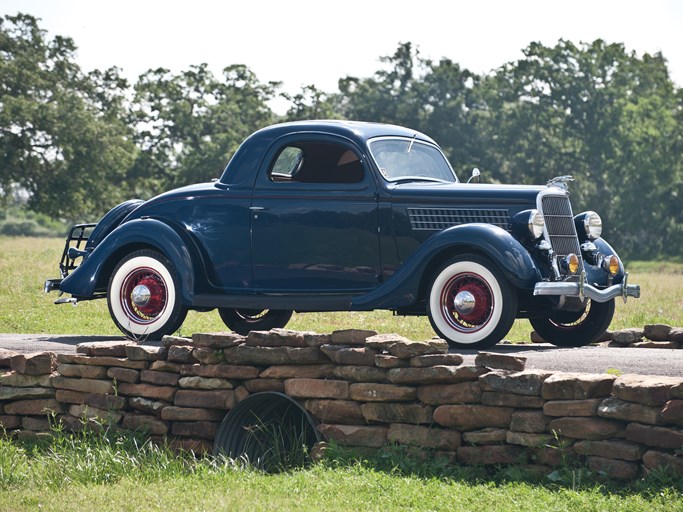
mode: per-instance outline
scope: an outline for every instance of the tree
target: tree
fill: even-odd
[[[285,93],[281,94],[283,98],[289,101],[291,105],[285,116],[285,121],[292,121],[322,119],[333,119],[341,117],[338,111],[339,94],[328,94],[318,89],[313,85],[309,85],[302,88],[302,91],[292,96]]]
[[[126,195],[123,178],[134,153],[129,130],[124,123],[116,89],[125,83],[116,70],[86,76],[74,62],[75,45],[71,39],[58,36],[49,41],[33,16],[21,14],[0,19],[0,187],[4,196],[17,187],[27,192],[29,206],[35,211],[73,220],[100,213]]]
[[[205,63],[175,75],[163,68],[149,71],[141,76],[135,86],[135,93],[133,121],[136,127],[136,142],[139,148],[138,156],[132,171],[132,179],[147,193],[218,177],[241,142],[254,131],[273,122],[273,115],[267,103],[275,94],[278,83],[261,83],[247,67],[240,65],[225,67],[222,80],[217,80]]]
[[[356,120],[395,123],[418,128],[423,108],[420,100],[419,79],[422,63],[419,59],[419,52],[413,49],[412,43],[408,42],[399,45],[393,56],[379,58],[381,62],[387,65],[387,69],[378,70],[373,77],[364,79],[348,76],[339,80],[339,87],[342,97],[341,112],[344,117]]]
[[[555,47],[547,47],[534,42],[524,51],[525,59],[504,66],[482,82],[483,106],[478,113],[478,125],[489,153],[486,158],[495,178],[507,182],[542,183],[555,175],[573,174],[578,181],[572,185],[574,208],[598,208],[610,238],[624,255],[650,258],[672,249],[665,241],[669,232],[681,229],[672,225],[674,217],[667,206],[671,201],[667,180],[680,181],[681,165],[674,146],[675,116],[681,105],[669,76],[664,58],[660,54],[639,56],[626,52],[622,44],[608,44],[601,40],[578,46],[562,39]]]
[[[460,176],[468,174],[473,165],[477,165],[478,159],[472,150],[478,146],[478,138],[470,121],[469,113],[475,102],[477,76],[448,59],[442,59],[438,62],[420,58],[419,53],[409,42],[400,44],[392,56],[379,59],[388,68],[377,71],[373,77],[362,79],[347,76],[339,81],[340,96],[340,113],[350,119],[385,122],[407,126],[431,135],[440,143]]]

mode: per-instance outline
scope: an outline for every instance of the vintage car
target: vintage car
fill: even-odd
[[[639,297],[639,286],[627,284],[627,275],[617,254],[601,236],[602,220],[592,210],[573,215],[565,176],[551,180],[546,187],[461,183],[438,145],[428,136],[407,128],[383,124],[340,121],[309,121],[274,125],[255,132],[237,150],[219,180],[180,188],[146,201],[132,199],[113,208],[96,224],[74,225],[68,237],[60,267],[62,279],[47,280],[44,288],[70,294],[57,303],[106,298],[113,321],[127,337],[155,339],[178,330],[189,310],[209,311],[217,308],[226,326],[239,333],[285,326],[294,312],[390,310],[399,315],[427,315],[436,333],[454,347],[480,349],[494,345],[506,335],[516,318],[527,318],[542,338],[559,346],[580,346],[593,342],[604,333],[613,318],[615,297]]]

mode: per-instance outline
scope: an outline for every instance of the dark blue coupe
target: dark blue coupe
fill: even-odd
[[[46,289],[71,294],[57,303],[106,298],[113,321],[129,338],[157,338],[177,331],[189,310],[209,311],[217,307],[226,326],[239,333],[285,326],[294,312],[390,309],[400,315],[428,315],[434,330],[454,347],[481,349],[495,344],[507,334],[515,318],[528,318],[541,337],[559,346],[580,346],[597,340],[612,322],[615,297],[639,297],[639,286],[627,285],[627,275],[615,251],[601,236],[601,217],[590,211],[574,216],[567,192],[568,177],[555,178],[546,186],[480,185],[460,182],[438,145],[425,134],[397,126],[343,121],[310,121],[275,125],[256,132],[243,143],[217,181],[180,188],[146,201],[132,200],[116,206],[96,224],[76,225],[70,231],[60,266],[62,278],[46,281]]]

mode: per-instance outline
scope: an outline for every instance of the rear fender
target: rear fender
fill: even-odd
[[[536,282],[541,281],[541,273],[525,247],[505,230],[493,225],[480,223],[473,223],[451,227],[439,232],[430,238],[402,264],[399,270],[383,285],[366,295],[355,298],[352,302],[352,309],[395,309],[411,305],[419,299],[420,288],[424,279],[430,279],[435,267],[448,258],[457,254],[472,252],[483,254],[493,261],[512,285],[519,289],[532,290]]]
[[[102,240],[122,222],[124,218],[139,206],[146,201],[138,199],[133,199],[124,202],[114,207],[106,214],[102,217],[93,230],[88,239],[85,249],[89,252],[93,250]]]
[[[115,265],[127,254],[141,248],[150,248],[158,250],[173,262],[180,280],[181,297],[184,304],[190,305],[194,296],[195,278],[193,259],[196,255],[191,241],[167,224],[158,220],[149,218],[132,220],[120,225],[109,234],[78,267],[61,282],[59,290],[68,293],[78,298],[93,298],[98,291],[98,283],[106,282]]]

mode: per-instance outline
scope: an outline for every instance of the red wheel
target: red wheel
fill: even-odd
[[[504,337],[512,326],[517,312],[517,297],[510,285],[489,260],[477,255],[463,255],[447,261],[437,272],[431,287],[428,303],[428,314],[434,330],[454,347],[473,349],[485,348],[494,345]]]
[[[120,300],[128,317],[136,323],[145,325],[151,322],[164,312],[167,302],[167,284],[162,274],[158,273],[155,269],[147,267],[141,267],[135,269],[125,277],[121,290]]]
[[[156,339],[176,331],[182,323],[188,310],[181,305],[178,290],[178,279],[172,263],[161,254],[150,250],[140,250],[129,255],[119,263],[112,274],[109,284],[108,299],[109,310],[113,320],[127,337],[135,339],[149,338]]]
[[[464,333],[473,333],[485,327],[491,318],[495,300],[491,289],[486,280],[477,274],[464,272],[453,276],[442,289],[440,300],[442,317],[449,323],[452,328]]]

